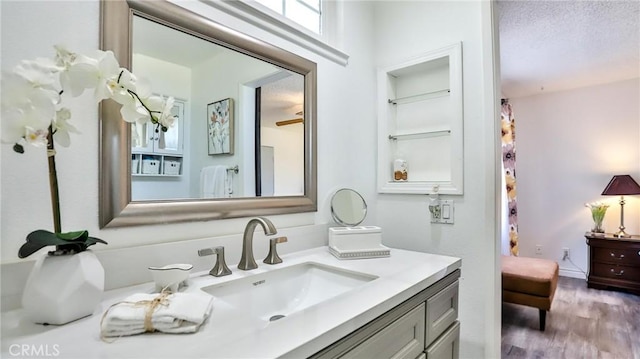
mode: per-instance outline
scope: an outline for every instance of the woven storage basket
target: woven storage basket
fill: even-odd
[[[167,160],[165,158],[164,165],[164,174],[167,175],[179,175],[181,163],[179,161]]]
[[[143,159],[142,162],[142,173],[145,174],[159,174],[160,172],[160,161],[155,159]]]

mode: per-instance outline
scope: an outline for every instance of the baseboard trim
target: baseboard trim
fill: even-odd
[[[559,276],[568,277],[586,280],[586,275],[582,272],[578,270],[574,269],[559,268]]]

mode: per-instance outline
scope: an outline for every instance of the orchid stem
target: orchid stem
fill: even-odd
[[[50,125],[47,137],[47,152],[49,172],[49,177],[51,200],[53,217],[54,231],[56,233],[61,233],[61,219],[60,212],[59,195],[55,157],[55,153],[53,137],[53,129]]]
[[[153,116],[153,113],[156,112],[156,113],[159,111],[153,111],[147,107],[137,94],[137,93],[131,90],[127,89],[127,92],[136,98],[143,107],[150,115],[151,121],[155,123],[157,122]]]

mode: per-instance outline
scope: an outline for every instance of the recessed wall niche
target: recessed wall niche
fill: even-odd
[[[462,91],[462,43],[457,43],[446,47],[426,53],[398,64],[378,69],[378,192],[382,193],[445,194],[463,194],[463,114]],[[396,170],[406,164],[402,171],[406,171],[405,175],[398,174]]]

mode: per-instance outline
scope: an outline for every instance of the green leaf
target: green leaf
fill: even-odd
[[[20,248],[18,254],[19,258],[24,258],[29,256],[44,247],[53,245],[70,249],[76,252],[81,252],[85,250],[90,246],[98,243],[109,244],[105,241],[94,237],[89,237],[87,230],[62,233],[55,233],[44,230],[36,230],[27,235],[26,242]]]
[[[86,245],[89,246],[97,243],[101,243],[106,245],[109,244],[105,241],[101,239],[94,237],[88,237],[86,241],[85,242]]]
[[[19,258],[25,258],[46,246],[55,245],[61,245],[69,242],[67,242],[58,238],[55,233],[49,231],[43,230],[37,230],[28,234],[26,239],[26,243],[23,244],[19,250],[18,254]]]
[[[89,234],[87,230],[83,230],[81,231],[77,231],[62,233],[57,233],[56,236],[61,239],[67,241],[86,241],[88,237],[89,239]]]

